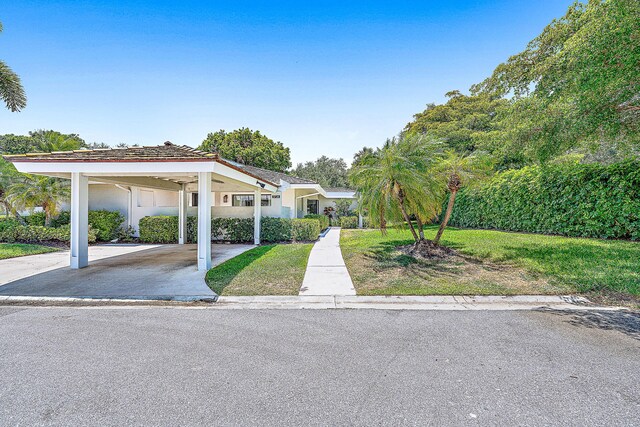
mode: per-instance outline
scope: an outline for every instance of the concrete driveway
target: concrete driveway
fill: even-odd
[[[98,245],[89,247],[89,267],[75,271],[68,267],[69,252],[67,251],[0,260],[0,295],[67,297],[166,299],[177,299],[199,297],[210,297],[214,295],[204,282],[204,273],[197,271],[197,245],[128,245]],[[212,265],[217,265],[253,247],[253,245],[212,245]]]

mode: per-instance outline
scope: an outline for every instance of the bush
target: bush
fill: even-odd
[[[59,242],[68,243],[70,240],[70,226],[68,225],[57,228],[40,226],[29,226],[17,225],[6,229],[0,233],[0,241],[10,243],[18,242],[25,243],[36,243]],[[96,243],[96,232],[90,225],[88,239],[89,243]]]
[[[640,239],[640,161],[627,161],[611,165],[587,164],[561,164],[542,167],[528,167],[498,174],[492,179],[476,188],[465,189],[458,194],[449,224],[462,227],[485,228],[583,237]]]
[[[96,231],[97,237],[99,241],[109,241],[118,237],[118,233],[125,219],[125,218],[119,211],[96,210],[88,212],[88,219],[89,225],[93,227]]]
[[[353,229],[358,228],[358,217],[354,216],[344,216],[340,218],[340,227],[342,228],[349,229]]]
[[[141,241],[147,243],[178,243],[178,216],[145,216],[139,220],[139,236]]]
[[[254,239],[254,222],[253,218],[212,218],[212,240],[227,241],[235,243],[246,242],[252,242]]]
[[[313,219],[309,218],[307,219],[292,219],[292,239],[295,241],[312,241],[317,240],[319,235],[321,231],[321,227],[319,219]]]
[[[277,242],[292,241],[292,220],[287,218],[279,218],[263,217],[261,220],[261,241],[268,242]]]
[[[46,215],[45,212],[34,212],[26,216],[24,216],[24,219],[28,226],[44,226],[45,224]]]
[[[70,212],[68,211],[63,211],[59,213],[59,215],[54,218],[52,218],[51,225],[53,227],[58,227],[70,224]]]
[[[20,225],[20,223],[14,218],[2,218],[4,219],[0,219],[0,233],[10,228]]]
[[[317,219],[320,223],[321,230],[323,230],[329,227],[330,225],[330,220],[328,216],[327,215],[313,214],[308,214],[303,217],[306,219]]]

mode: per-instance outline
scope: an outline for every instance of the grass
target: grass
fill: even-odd
[[[418,260],[400,252],[396,247],[413,243],[408,230],[389,230],[386,237],[376,230],[342,230],[341,241],[343,254],[358,294],[378,295],[383,294],[425,295],[434,294],[531,294],[588,293],[613,294],[640,299],[640,242],[574,238],[531,234],[499,232],[490,230],[472,230],[447,228],[443,236],[442,244],[456,249],[461,256],[444,260],[430,261]],[[425,231],[426,238],[433,238],[437,227],[427,227]]]
[[[267,245],[256,247],[213,268],[206,274],[206,281],[209,287],[219,295],[298,295],[299,289],[303,280],[312,244],[284,244],[280,245]]]
[[[0,259],[5,259],[19,257],[28,255],[32,255],[53,252],[58,251],[58,249],[53,247],[46,246],[34,244],[8,243],[0,243]]]

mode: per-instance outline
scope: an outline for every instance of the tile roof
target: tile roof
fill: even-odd
[[[17,155],[11,155],[3,156],[8,160],[14,162],[112,162],[135,162],[148,161],[152,162],[171,161],[212,161],[218,159],[218,155],[214,153],[205,152],[186,146],[177,146],[168,141],[162,145],[138,147],[79,150],[45,153],[32,153]]]
[[[318,184],[314,181],[289,175],[282,173],[269,170],[253,166],[246,165],[235,162],[232,162],[227,160],[227,162],[231,163],[235,165],[245,171],[251,174],[258,176],[263,179],[273,182],[278,182],[281,180],[285,181],[291,184]]]

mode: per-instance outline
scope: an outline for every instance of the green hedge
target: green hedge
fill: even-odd
[[[321,230],[323,230],[329,227],[330,225],[330,220],[328,216],[327,215],[315,214],[308,214],[304,216],[304,219],[317,219],[320,223]]]
[[[494,178],[478,187],[461,191],[457,197],[450,224],[462,227],[485,228],[586,237],[640,239],[640,162],[629,161],[610,165],[584,164],[549,165],[545,167],[527,167],[498,174]]]
[[[261,222],[260,229],[260,239],[265,242],[286,242],[294,240],[303,241],[316,240],[320,232],[320,222],[316,219],[297,219],[264,217]],[[178,216],[147,216],[139,220],[140,241],[147,243],[178,243]],[[211,218],[211,240],[237,243],[253,242],[253,218]],[[198,226],[196,217],[187,217],[187,240],[192,243],[197,242]]]
[[[50,227],[27,225],[29,226],[18,225],[7,228],[0,232],[0,242],[15,243],[13,242],[30,243],[36,243],[59,242],[68,243],[70,240],[70,226],[64,226],[56,228]],[[89,230],[89,243],[96,243],[96,232],[90,225]]]
[[[316,219],[296,219],[263,217],[261,221],[261,240],[265,242],[281,242],[294,240],[303,241],[316,240],[320,232],[320,222]],[[147,243],[176,243],[178,239],[178,216],[148,216],[141,219],[139,223],[140,240]],[[253,218],[212,218],[212,241],[227,241],[235,243],[252,242],[254,230]],[[188,217],[187,229],[188,227],[187,237],[189,242],[197,242],[197,217]]]
[[[263,217],[261,220],[261,241],[268,242],[280,242],[292,240],[292,220],[287,218],[281,218]]]
[[[293,241],[314,241],[318,239],[321,229],[320,221],[316,219],[292,219],[292,237]]]
[[[98,241],[109,241],[117,238],[125,218],[119,211],[97,210],[88,211],[88,222],[96,231]],[[26,225],[33,226],[44,226],[45,220],[45,212],[35,212],[25,217]],[[70,224],[70,212],[64,211],[52,219],[50,227],[57,228]]]
[[[358,227],[358,217],[354,216],[342,216],[344,217],[340,217],[340,226],[341,228],[350,229],[354,229]]]

